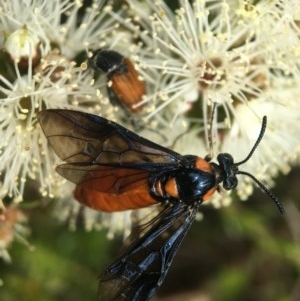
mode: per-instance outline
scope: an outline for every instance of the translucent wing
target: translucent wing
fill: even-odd
[[[191,208],[181,203],[174,204],[167,207],[150,223],[143,228],[144,235],[129,247],[126,253],[108,268],[100,277],[98,296],[98,301],[146,301],[150,299],[164,280],[177,249],[194,219],[200,202]]]
[[[86,113],[75,111],[54,109],[42,111],[38,113],[38,118],[44,132],[48,140],[58,156],[65,162],[79,164],[100,164],[104,165],[142,168],[149,171],[159,169],[162,164],[167,165],[173,165],[181,161],[183,157],[177,153],[152,142],[137,135],[123,127],[113,122],[101,117]]]
[[[77,185],[74,194],[75,198],[81,203],[97,210],[109,212],[140,208],[152,205],[158,202],[150,196],[148,182],[149,172],[142,169],[135,169],[114,167],[103,165],[90,165],[68,164],[57,166],[57,172],[64,177]]]
[[[38,119],[49,142],[58,156],[68,163],[57,167],[57,172],[66,179],[76,184],[75,197],[78,201],[94,209],[110,212],[144,207],[155,204],[156,200],[152,198],[149,192],[149,173],[154,172],[159,172],[177,168],[179,164],[184,163],[184,157],[179,154],[141,137],[113,122],[98,116],[76,111],[55,109],[38,112]]]
[[[59,174],[68,180],[78,185],[84,185],[85,189],[95,190],[95,191],[113,194],[120,194],[126,191],[133,189],[137,186],[143,185],[147,183],[150,172],[139,169],[134,169],[113,167],[104,165],[91,165],[69,164],[64,164],[57,167],[56,170]]]

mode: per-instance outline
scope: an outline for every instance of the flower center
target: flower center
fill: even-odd
[[[220,68],[223,64],[222,60],[219,58],[212,58],[209,62],[207,61],[201,61],[197,66],[197,76],[198,80],[201,90],[203,90],[212,87],[217,88],[221,86],[221,82],[225,81],[226,76],[224,71]]]

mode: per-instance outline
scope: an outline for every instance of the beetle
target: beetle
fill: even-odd
[[[147,301],[153,296],[164,279],[179,245],[189,229],[202,202],[207,200],[222,186],[226,190],[234,189],[238,184],[237,175],[242,174],[250,177],[275,203],[282,215],[285,211],[277,197],[251,174],[247,172],[238,170],[240,166],[250,159],[261,140],[266,129],[267,117],[263,117],[261,130],[256,142],[246,158],[237,164],[229,153],[222,153],[217,156],[218,163],[210,162],[210,158],[206,157],[204,159],[194,155],[183,155],[141,137],[122,126],[102,117],[77,111],[57,109],[52,109],[39,112],[38,119],[49,142],[58,156],[67,163],[57,166],[56,170],[61,176],[76,184],[74,195],[79,202],[94,209],[109,212],[140,208],[157,204],[161,204],[163,208],[150,222],[140,227],[138,233],[132,233],[129,239],[130,243],[123,254],[101,274],[99,282],[98,301]]]
[[[142,105],[137,105],[142,99],[142,98],[146,93],[146,87],[144,81],[142,81],[131,60],[118,52],[112,50],[100,49],[96,49],[88,61],[88,66],[97,71],[101,70],[107,74],[108,86],[108,90],[110,95],[110,99],[115,101],[133,113],[139,113],[142,109]]]

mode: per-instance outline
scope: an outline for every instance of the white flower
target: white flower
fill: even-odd
[[[0,170],[3,180],[0,190],[0,199],[7,195],[17,201],[22,199],[26,181],[30,178],[39,183],[42,195],[62,197],[58,212],[59,218],[66,219],[70,212],[77,215],[80,205],[71,197],[73,188],[54,173],[54,166],[59,160],[50,149],[36,119],[36,112],[48,108],[62,108],[82,110],[98,113],[109,119],[117,120],[121,115],[129,125],[131,120],[112,106],[106,96],[106,75],[101,76],[95,81],[92,73],[81,70],[74,61],[77,56],[100,47],[113,48],[134,61],[136,67],[147,86],[147,95],[143,100],[145,107],[140,115],[135,115],[133,120],[148,125],[138,133],[184,154],[196,154],[202,158],[210,151],[208,140],[211,109],[213,102],[219,104],[212,124],[214,153],[227,152],[232,154],[237,162],[243,159],[250,151],[258,135],[262,115],[268,115],[268,127],[263,141],[251,159],[241,169],[253,174],[266,184],[272,184],[272,179],[279,171],[288,172],[291,162],[295,162],[299,151],[299,120],[300,116],[299,67],[299,10],[294,1],[263,1],[256,2],[209,0],[179,1],[179,9],[174,12],[162,1],[128,1],[131,10],[114,12],[110,5],[104,5],[105,1],[95,1],[81,12],[83,1],[55,0],[51,1],[41,0],[3,1],[0,11],[0,22],[5,36],[1,44],[11,59],[3,62],[8,66],[0,76],[0,152]],[[109,236],[123,228],[127,234],[130,227],[130,213],[100,214],[87,209],[84,213],[87,229],[105,225],[110,228]],[[238,193],[243,200],[252,192],[253,182],[241,176]],[[212,201],[216,206],[230,203],[230,196],[215,195]],[[280,159],[274,156],[274,147]],[[125,32],[124,28],[130,29],[131,33]],[[121,30],[119,23],[125,26]]]
[[[181,115],[187,118],[187,124],[194,124],[200,131],[204,129],[206,138],[202,139],[195,135],[208,149],[208,126],[210,122],[211,104],[217,102],[218,108],[213,126],[214,132],[214,153],[231,152],[237,162],[248,154],[258,135],[261,119],[265,113],[268,117],[268,128],[262,143],[247,164],[241,168],[255,175],[266,184],[273,184],[272,177],[279,172],[288,172],[292,161],[296,158],[299,151],[299,111],[300,107],[299,76],[300,50],[298,21],[299,15],[298,5],[293,1],[260,1],[256,3],[249,1],[207,1],[199,0],[189,1],[185,0],[179,1],[179,7],[175,13],[162,1],[144,1],[142,4],[134,0],[128,2],[133,23],[118,16],[114,15],[121,23],[139,36],[144,45],[137,52],[136,56],[142,67],[141,72],[146,79],[147,73],[156,74],[155,80],[149,89],[150,93],[145,101],[153,108],[147,117],[165,116],[166,112],[173,112],[173,121]],[[237,189],[240,196],[244,199],[252,192],[253,182],[245,177],[240,177],[240,184]],[[184,143],[185,153],[191,153],[194,145]],[[271,154],[274,147],[281,158],[276,158]],[[218,204],[221,197],[216,194],[213,201]],[[206,154],[196,153],[202,157]]]
[[[34,75],[31,71],[32,65],[29,57],[29,66],[25,75],[21,75],[17,65],[15,62],[15,70],[16,78],[13,83],[0,74],[0,91],[3,96],[0,102],[0,109],[1,113],[0,128],[1,136],[0,147],[1,151],[0,158],[0,171],[4,174],[3,183],[0,189],[0,197],[2,198],[6,195],[21,200],[24,189],[24,186],[28,177],[39,180],[41,193],[45,196],[51,189],[54,162],[52,152],[47,145],[43,134],[37,122],[35,113],[40,110],[47,108],[73,108],[82,107],[93,104],[95,109],[100,104],[96,89],[90,85],[91,78],[87,73],[83,73],[80,69],[74,67],[74,64],[57,53],[52,53],[43,59],[40,65],[36,67]]]
[[[13,60],[19,63],[20,59],[24,58],[26,61],[30,55],[33,59],[38,57],[38,50],[37,52],[39,40],[36,34],[25,26],[22,28],[17,30],[10,35],[9,36],[6,40],[4,45],[4,49],[8,52]]]
[[[0,23],[6,38],[2,42],[6,53],[2,53],[2,58],[7,52],[10,56],[10,60],[2,60],[6,63],[5,70],[0,76],[0,90],[1,94],[0,105],[1,116],[0,127],[1,136],[0,147],[0,170],[3,175],[3,182],[0,191],[0,199],[7,195],[16,200],[21,201],[26,182],[28,178],[36,179],[40,184],[41,194],[53,196],[51,190],[56,177],[53,173],[53,164],[57,161],[49,148],[37,122],[35,113],[45,108],[74,108],[103,113],[108,112],[108,117],[112,117],[111,107],[107,98],[100,88],[105,89],[105,82],[95,83],[91,74],[80,69],[73,60],[75,56],[86,51],[88,46],[101,44],[101,39],[115,28],[115,22],[105,18],[106,12],[111,6],[103,7],[104,1],[95,1],[79,14],[82,5],[82,1],[46,1],[42,0],[18,1],[3,1],[0,11]]]
[[[54,47],[58,48],[60,52],[69,58],[73,58],[80,52],[90,47],[99,47],[109,43],[109,38],[113,34],[117,35],[114,31],[116,26],[114,21],[106,17],[107,12],[112,8],[109,6],[104,6],[105,0],[96,1],[92,1],[91,5],[84,8],[84,12],[79,12],[83,5],[83,1],[55,0],[51,1],[39,0],[14,0],[10,1],[4,1],[0,11],[0,23],[4,32],[8,36],[26,26],[29,32],[34,32],[43,46],[43,55],[50,51]]]
[[[282,14],[274,13],[275,4],[266,3],[262,1],[252,9],[243,4],[233,8],[224,1],[194,1],[191,5],[189,1],[184,0],[180,2],[180,7],[174,14],[163,1],[145,1],[153,12],[150,18],[142,13],[138,1],[130,1],[129,4],[135,19],[141,22],[140,37],[145,44],[144,52],[141,48],[140,59],[149,70],[158,69],[161,75],[157,82],[162,83],[155,87],[155,92],[166,96],[168,100],[161,100],[156,104],[157,108],[152,114],[169,104],[176,106],[181,113],[185,111],[182,103],[186,103],[186,108],[190,107],[189,103],[193,103],[201,100],[203,113],[199,112],[198,115],[207,115],[206,106],[212,102],[217,102],[223,105],[227,116],[233,111],[232,104],[238,101],[248,104],[249,97],[256,97],[263,93],[271,69],[288,70],[292,65],[292,60],[299,57],[296,52],[298,48],[297,32],[288,26],[287,17],[282,19]],[[153,101],[150,94],[147,101]],[[129,27],[128,22],[123,22]],[[137,28],[132,26],[133,31]],[[280,39],[284,35],[284,40]]]

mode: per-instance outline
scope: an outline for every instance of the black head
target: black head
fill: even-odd
[[[282,205],[276,196],[266,187],[257,179],[251,174],[247,172],[241,171],[238,168],[238,166],[243,164],[249,160],[253,154],[262,139],[265,132],[266,127],[267,123],[267,117],[264,115],[263,119],[260,133],[256,142],[246,158],[238,163],[234,163],[233,157],[227,153],[222,153],[217,156],[217,159],[220,165],[213,164],[216,170],[217,177],[217,181],[223,183],[223,189],[228,190],[235,189],[238,183],[237,175],[242,174],[248,176],[274,201],[281,214],[285,213]]]
[[[230,154],[226,153],[222,153],[217,156],[218,163],[219,161],[219,166],[222,172],[223,176],[223,188],[226,190],[230,190],[236,188],[238,184],[238,180],[236,174],[238,173],[238,169],[237,165],[234,164],[234,160],[232,156]]]
[[[93,69],[97,71],[101,70],[107,74],[111,74],[115,72],[120,73],[126,72],[127,70],[126,66],[123,64],[124,60],[124,56],[117,52],[112,50],[107,50],[99,49],[95,51],[94,51],[92,56],[88,61],[88,66]]]

